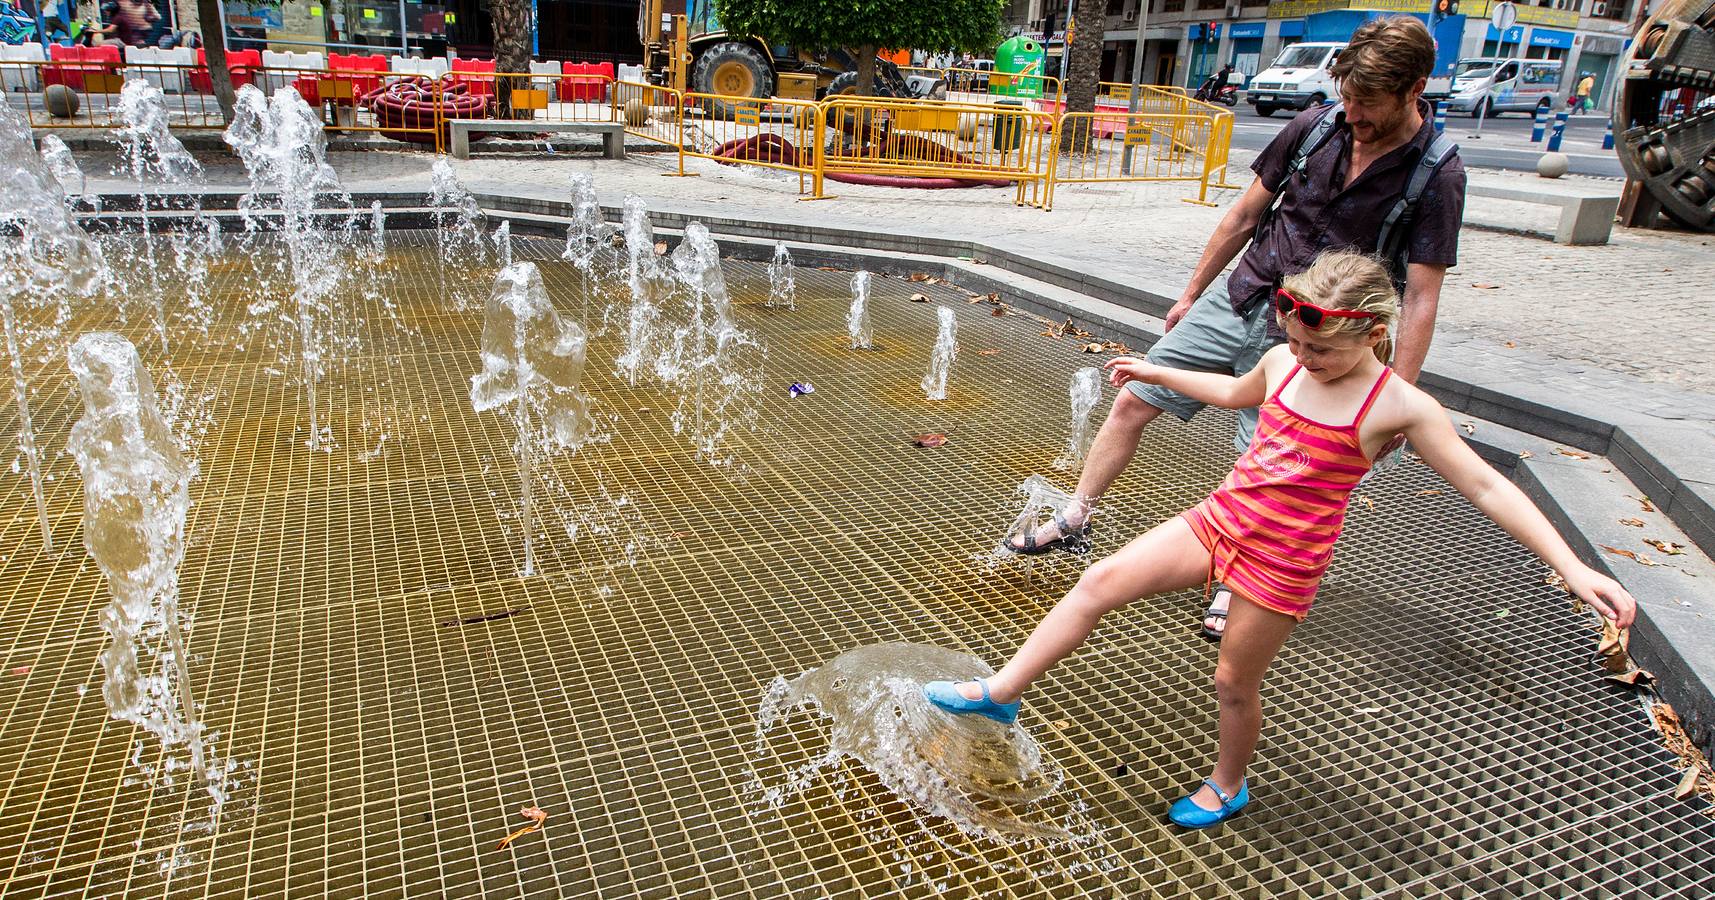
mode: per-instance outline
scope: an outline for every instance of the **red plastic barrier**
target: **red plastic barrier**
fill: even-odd
[[[470,93],[482,97],[492,96],[495,92],[495,79],[491,76],[496,70],[496,63],[493,59],[455,58],[450,63],[452,83],[457,84],[468,85]],[[483,77],[456,73],[489,73],[490,77]]]
[[[381,76],[357,75],[352,73],[365,72],[387,73],[388,69],[388,56],[329,53],[328,69],[335,74],[329,77],[350,80],[353,85],[352,91],[354,98],[361,98],[383,86]]]
[[[607,85],[613,82],[615,69],[612,62],[595,63],[567,63],[563,65],[564,76],[560,79],[558,87],[559,99],[563,102],[573,101],[598,102],[605,100]]]
[[[227,49],[226,57],[232,85],[234,90],[254,82],[255,71],[262,66],[260,50],[250,49],[239,50]],[[190,81],[193,89],[201,93],[212,94],[213,89],[204,48],[198,48],[196,58],[198,68],[191,70]]]
[[[419,143],[433,143],[437,106],[442,120],[451,119],[487,118],[492,115],[491,98],[470,92],[468,84],[453,82],[450,75],[438,81],[422,76],[415,76],[380,87],[361,97],[360,103],[372,112],[383,134],[393,139]],[[450,129],[443,124],[440,130],[443,142],[448,139]],[[426,129],[422,131],[400,131],[405,128]],[[473,133],[470,139],[475,140],[481,136]]]
[[[52,65],[41,68],[41,78],[44,86],[60,84],[76,90],[83,90],[85,86],[85,76],[92,74],[115,74],[121,62],[118,45],[103,45],[91,47],[67,47],[56,43],[48,46],[50,60],[82,64],[68,65]]]

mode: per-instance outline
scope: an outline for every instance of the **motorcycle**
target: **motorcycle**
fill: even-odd
[[[1236,107],[1238,100],[1238,89],[1236,85],[1227,84],[1213,90],[1211,95],[1211,89],[1207,86],[1202,87],[1195,93],[1194,97],[1197,101],[1223,104],[1231,108]]]

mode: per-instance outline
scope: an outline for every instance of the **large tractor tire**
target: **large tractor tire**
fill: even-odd
[[[737,98],[765,99],[773,95],[775,78],[771,59],[754,47],[740,42],[724,42],[708,48],[697,56],[689,76],[693,92]],[[735,104],[719,100],[709,101],[711,114],[721,118],[730,118],[736,110]]]

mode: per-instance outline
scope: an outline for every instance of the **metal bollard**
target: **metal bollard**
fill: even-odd
[[[1539,106],[1536,111],[1530,141],[1535,144],[1543,141],[1547,126],[1548,108]]]
[[[1610,150],[1614,149],[1614,140],[1612,124],[1612,120],[1610,118],[1605,126],[1605,130],[1602,145],[1603,150]]]
[[[1559,152],[1569,114],[1566,110],[1556,111],[1552,132],[1546,149],[1550,152]]]
[[[1436,133],[1444,132],[1446,124],[1447,110],[1447,102],[1443,100],[1437,102],[1435,109],[1433,122]]]

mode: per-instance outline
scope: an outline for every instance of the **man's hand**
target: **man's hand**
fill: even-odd
[[[1164,332],[1171,332],[1190,310],[1196,298],[1181,297],[1170,309],[1165,318]]]

